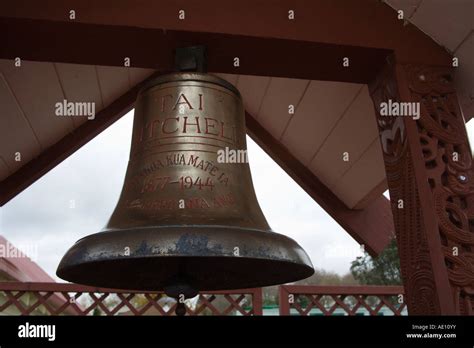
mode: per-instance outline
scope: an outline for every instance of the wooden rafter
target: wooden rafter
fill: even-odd
[[[133,67],[170,71],[174,68],[174,50],[179,47],[202,45],[206,47],[208,71],[235,74],[268,76],[361,83],[367,83],[374,78],[377,70],[382,67],[389,50],[291,40],[213,33],[167,30],[106,25],[9,18],[0,18],[0,32],[9,33],[4,38],[0,47],[0,59],[12,59],[19,57],[24,60],[124,67],[124,58],[129,57]],[[347,69],[341,62],[344,56],[350,56],[353,69]],[[237,69],[233,63],[237,55],[241,63]]]
[[[263,127],[258,122],[252,115],[246,112],[246,118],[247,132],[257,144],[264,149],[267,154],[277,163],[332,217],[360,244],[364,244],[365,248],[370,254],[375,255],[379,254],[388,243],[394,232],[393,220],[390,209],[390,203],[384,196],[380,196],[360,210],[356,210],[350,209],[306,167],[297,159]]]

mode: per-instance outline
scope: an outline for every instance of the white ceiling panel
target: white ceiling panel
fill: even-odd
[[[239,78],[237,87],[241,93],[245,108],[252,116],[257,117],[260,108],[262,103],[263,98],[266,92],[270,82],[271,78],[267,77],[253,76],[249,76],[243,75],[239,77]]]
[[[295,113],[290,122],[282,140],[285,146],[297,155],[300,160],[307,166],[318,148],[320,148],[331,130],[336,124],[355,97],[362,85],[358,84],[320,81],[311,81],[309,86]]]
[[[23,61],[20,67],[16,67],[9,61],[4,60],[0,62],[0,68],[5,78],[21,108],[36,134],[43,149],[52,145],[74,129],[74,124],[70,117],[60,116],[56,116],[55,111],[55,103],[64,101],[64,95],[55,69],[53,63],[43,63],[39,62]]]
[[[289,121],[292,116],[289,112],[289,106],[292,105],[297,109],[299,103],[310,81],[305,80],[281,78],[272,78],[261,107],[257,117],[260,123],[272,134],[274,138],[279,140]]]

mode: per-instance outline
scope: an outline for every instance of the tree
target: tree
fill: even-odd
[[[360,284],[369,285],[402,285],[400,270],[400,263],[396,241],[397,240],[393,239],[384,250],[380,253],[378,257],[373,258],[366,253],[364,256],[358,257],[351,264],[351,272],[354,278],[360,282]]]

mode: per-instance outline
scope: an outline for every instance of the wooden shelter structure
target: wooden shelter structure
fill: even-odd
[[[333,218],[372,255],[377,255],[387,244],[394,233],[397,238],[407,305],[410,314],[474,314],[474,172],[465,123],[474,116],[474,67],[473,2],[468,0],[441,3],[418,0],[360,1],[276,1],[248,0],[226,2],[214,0],[188,1],[139,1],[111,0],[96,2],[49,0],[43,2],[18,0],[1,2],[0,8],[0,205],[5,204],[109,126],[132,108],[137,92],[150,78],[173,70],[175,48],[198,45],[206,46],[208,71],[226,79],[240,89],[245,105],[248,134]],[[96,102],[97,113],[94,119],[55,116],[54,104],[64,100]],[[381,103],[421,103],[420,118],[383,115]],[[389,188],[391,201],[382,195]]]

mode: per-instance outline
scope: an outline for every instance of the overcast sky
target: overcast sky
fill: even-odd
[[[70,246],[81,237],[98,232],[104,227],[116,204],[122,187],[129,155],[133,116],[131,111],[125,116],[4,206],[1,210],[1,234],[14,244],[23,248],[33,246],[33,253],[37,247],[36,262],[52,276],[59,280],[55,275],[56,268],[61,258]],[[360,253],[358,244],[262,150],[248,137],[248,153],[252,175],[258,199],[264,213],[273,230],[291,237],[299,243],[308,253],[315,267],[337,272],[343,274],[349,271],[350,263]],[[71,208],[71,199],[75,206]]]

